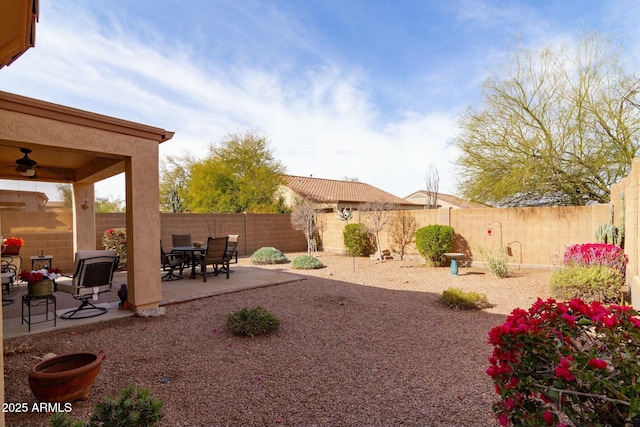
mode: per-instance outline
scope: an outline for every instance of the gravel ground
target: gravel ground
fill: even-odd
[[[322,253],[317,255],[328,267],[312,271],[292,270],[300,275],[300,281],[168,306],[166,315],[158,318],[130,318],[5,340],[5,402],[36,402],[28,387],[28,371],[44,354],[103,350],[107,357],[88,401],[73,403],[72,418],[88,419],[94,405],[105,397],[112,397],[129,384],[145,387],[164,402],[164,426],[497,426],[490,408],[496,397],[490,378],[485,374],[491,349],[486,340],[489,329],[501,323],[514,307],[528,308],[538,297],[548,298],[550,270],[515,270],[510,278],[498,279],[485,270],[462,268],[458,277],[451,276],[447,268],[426,268],[417,261],[375,261]],[[227,314],[246,306],[252,308],[259,305],[269,310],[281,320],[279,332],[268,337],[240,338],[225,330]],[[493,307],[482,311],[458,311],[443,307],[436,301],[443,290],[453,286],[486,294]],[[7,426],[48,425],[51,414],[29,413],[6,413]],[[289,265],[264,267],[289,270]],[[240,264],[249,264],[248,259],[241,259]]]

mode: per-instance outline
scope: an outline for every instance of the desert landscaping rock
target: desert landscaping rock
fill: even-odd
[[[87,401],[73,403],[72,418],[88,420],[94,405],[106,397],[112,397],[130,384],[150,389],[152,395],[164,401],[165,426],[497,426],[490,407],[497,399],[490,378],[485,374],[491,349],[487,342],[487,332],[502,322],[514,307],[528,308],[537,297],[548,298],[550,270],[517,270],[508,278],[498,279],[485,270],[461,268],[458,276],[451,276],[448,267],[428,268],[415,261],[357,259],[319,252],[318,257],[327,267],[319,270],[290,270],[289,265],[267,265],[264,269],[282,269],[301,276],[304,280],[167,306],[165,316],[141,318],[133,317],[5,340],[5,402],[36,402],[28,387],[28,369],[47,353],[61,354],[79,351],[105,352],[102,370]],[[281,320],[278,333],[251,338],[237,337],[225,330],[227,314],[239,309],[261,305]],[[455,311],[442,306],[437,300],[443,290],[450,286],[486,294],[493,307],[480,311]],[[7,426],[48,426],[51,413],[6,413]],[[247,257],[239,265],[251,265]],[[290,260],[299,254],[286,254]]]

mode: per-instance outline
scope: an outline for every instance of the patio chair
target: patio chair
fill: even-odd
[[[161,278],[162,281],[167,281],[178,280],[183,279],[183,272],[185,257],[180,254],[169,254],[165,252],[162,246],[162,241],[160,245],[161,249],[161,261],[162,269],[165,273]],[[176,275],[175,271],[178,268],[180,275]]]
[[[177,246],[192,246],[193,242],[192,237],[191,239],[191,234],[172,234],[172,244],[174,247]]]
[[[73,276],[64,276],[54,281],[54,291],[68,293],[81,302],[79,307],[64,313],[60,317],[67,319],[79,319],[93,317],[104,314],[109,310],[105,308],[96,306],[88,300],[97,301],[99,294],[111,291],[113,275],[118,266],[119,258],[114,251],[110,250],[78,251],[75,257],[75,266]]]
[[[193,242],[191,234],[172,234],[172,243],[173,247],[180,246],[192,246]],[[167,254],[175,258],[182,257],[183,268],[188,268],[190,265],[190,261],[189,256],[187,256],[183,253],[174,252],[170,252]]]
[[[238,255],[237,248],[239,236],[240,235],[237,234],[233,235],[229,235],[228,237],[228,241],[226,253],[230,263],[231,259],[235,257],[235,262],[237,265],[238,261]]]
[[[227,256],[227,248],[228,236],[224,237],[209,237],[207,241],[207,249],[196,261],[200,265],[204,283],[207,279],[207,265],[212,265],[214,275],[217,276],[219,272],[226,272],[226,278],[229,279],[229,259]]]
[[[14,258],[10,256],[6,256],[1,258],[0,266],[2,293],[2,305],[8,305],[13,303],[15,299],[5,298],[5,296],[12,296],[17,293],[19,288],[18,283],[18,272],[16,264],[13,263]]]

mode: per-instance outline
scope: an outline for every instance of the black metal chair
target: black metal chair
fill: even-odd
[[[226,278],[229,279],[229,259],[227,256],[227,248],[228,236],[224,237],[208,237],[206,251],[197,258],[197,264],[200,265],[202,276],[205,283],[207,279],[207,265],[212,265],[214,275],[216,276],[221,272],[226,273]]]
[[[54,291],[65,292],[71,294],[73,298],[81,301],[80,307],[66,312],[59,317],[67,319],[76,319],[87,318],[105,314],[109,309],[95,306],[89,299],[97,300],[99,294],[112,290],[113,275],[118,266],[119,258],[113,250],[96,250],[94,251],[84,251],[76,253],[75,267],[73,276],[64,276],[54,281]]]
[[[183,272],[185,257],[181,255],[171,254],[166,253],[163,248],[161,242],[161,261],[162,269],[165,273],[161,278],[162,281],[167,281],[178,280],[183,279]],[[174,271],[179,270],[180,275],[176,275]]]
[[[235,258],[235,262],[237,265],[238,261],[238,256],[237,247],[239,238],[239,234],[234,234],[236,235],[229,235],[228,238],[227,248],[226,253],[230,263],[233,258]]]
[[[5,256],[1,258],[0,266],[2,293],[2,305],[9,305],[15,302],[14,299],[9,298],[5,298],[16,294],[19,288],[18,283],[18,267],[14,262],[14,258],[11,256]]]

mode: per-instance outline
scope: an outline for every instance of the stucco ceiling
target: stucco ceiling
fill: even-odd
[[[14,61],[28,49],[34,46],[35,42],[35,28],[38,17],[38,0],[2,0],[0,3],[0,69]]]

